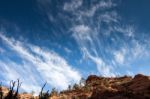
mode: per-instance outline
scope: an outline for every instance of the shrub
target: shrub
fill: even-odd
[[[72,89],[70,84],[69,86],[68,84],[68,90],[70,91]]]
[[[57,96],[58,95],[58,91],[54,88],[52,88],[52,90],[50,94],[50,96],[52,96],[56,95]]]
[[[73,88],[74,90],[78,90],[80,88],[78,84],[75,83],[73,86]]]
[[[80,87],[84,86],[86,82],[87,81],[83,78],[82,77],[79,83]]]

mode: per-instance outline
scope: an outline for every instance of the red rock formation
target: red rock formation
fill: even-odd
[[[56,95],[51,96],[49,99],[150,99],[150,78],[149,76],[145,76],[141,74],[138,74],[133,78],[129,76],[117,77],[111,78],[103,77],[99,77],[95,75],[91,75],[88,77],[84,86],[79,86],[79,88],[71,89],[63,91]],[[33,98],[34,99],[38,99],[38,97],[34,97],[30,94],[26,93],[22,94],[24,93],[20,94],[19,95],[19,99],[29,99]],[[2,89],[5,95],[7,95],[8,91],[9,91],[8,88],[4,87],[2,87]]]

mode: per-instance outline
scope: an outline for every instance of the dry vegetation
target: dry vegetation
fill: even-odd
[[[49,90],[47,92],[43,92],[43,90],[46,85],[46,82],[41,89],[40,95],[35,97],[31,94],[27,93],[22,93],[18,94],[18,91],[21,85],[21,83],[19,80],[15,81],[11,81],[9,89],[2,87],[2,82],[0,85],[0,99],[150,99],[150,77],[139,74],[133,78],[129,76],[117,77],[111,78],[99,77],[95,75],[90,75],[86,80],[82,78],[79,84],[74,84],[73,86],[69,85],[67,90],[62,90],[64,91],[58,92],[54,87],[50,93]],[[14,92],[14,88],[16,85],[16,89]]]

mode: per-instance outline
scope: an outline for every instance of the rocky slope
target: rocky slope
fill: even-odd
[[[92,75],[88,77],[86,81],[84,86],[74,89],[63,91],[57,96],[56,95],[50,98],[53,99],[150,99],[150,78],[149,76],[145,76],[141,74],[138,74],[133,78],[129,76],[120,77],[112,78],[99,77],[95,75]]]
[[[91,75],[84,81],[82,81],[82,84],[75,84],[72,88],[71,85],[68,89],[68,90],[61,91],[60,93],[54,91],[46,97],[44,98],[40,98],[41,99],[150,99],[150,78],[149,76],[145,76],[141,74],[135,75],[133,78],[129,76],[117,77],[112,78],[100,77],[95,75]],[[34,97],[30,94],[26,93],[21,93],[23,94],[19,94],[18,97],[20,99],[40,99],[38,98],[40,97]],[[6,96],[7,92],[8,94],[8,89],[4,87],[2,87],[2,89]],[[83,84],[84,82],[84,86]]]

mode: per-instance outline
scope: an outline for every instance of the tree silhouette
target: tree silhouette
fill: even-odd
[[[47,82],[46,82],[43,86],[39,95],[39,99],[48,99],[49,95],[49,89],[45,94],[43,91],[44,87],[46,86]]]
[[[2,81],[0,84],[0,99],[3,99],[3,94],[2,85]]]
[[[7,95],[4,99],[18,99],[18,92],[21,85],[21,83],[18,78],[17,83],[17,88],[15,93],[14,89],[16,82],[17,81],[12,81],[14,80],[10,81],[10,86],[9,91]]]

